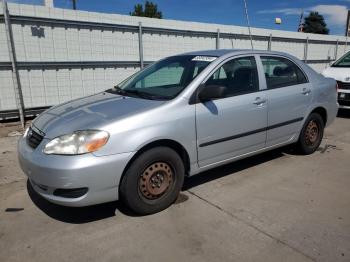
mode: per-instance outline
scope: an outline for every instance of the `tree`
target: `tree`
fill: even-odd
[[[134,6],[134,12],[132,13],[130,13],[130,15],[135,16],[144,16],[144,13],[142,4],[138,4]]]
[[[146,1],[144,9],[142,4],[136,4],[134,7],[134,11],[129,13],[132,16],[139,16],[144,17],[157,18],[161,19],[162,17],[162,12],[158,10],[157,4],[152,3],[154,2]]]
[[[310,14],[306,17],[305,18],[303,28],[303,32],[307,33],[324,34],[329,34],[329,29],[328,29],[323,16],[317,12],[310,12]]]

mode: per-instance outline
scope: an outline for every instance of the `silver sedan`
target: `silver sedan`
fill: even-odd
[[[302,154],[311,154],[319,147],[325,127],[333,122],[338,111],[336,81],[324,77],[296,58],[284,53],[246,50],[212,50],[187,53],[162,59],[133,75],[118,85],[104,92],[55,106],[38,116],[18,143],[19,162],[35,191],[51,202],[68,206],[86,206],[121,199],[125,205],[138,214],[150,214],[165,209],[175,201],[182,187],[184,178],[227,163],[292,143]]]

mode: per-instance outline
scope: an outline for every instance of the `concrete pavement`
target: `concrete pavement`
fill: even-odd
[[[85,208],[65,208],[48,203],[33,192],[17,164],[15,151],[16,137],[0,137],[0,261],[181,261],[350,261],[350,113],[343,112],[333,125],[327,129],[326,135],[320,149],[311,156],[299,156],[288,150],[276,150],[203,173],[186,180],[184,189],[176,203],[168,209],[155,215],[143,217],[135,217],[116,202]]]

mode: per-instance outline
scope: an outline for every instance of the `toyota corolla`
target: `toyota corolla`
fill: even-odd
[[[238,50],[213,50],[194,52],[168,57],[145,68],[109,90],[93,95],[55,106],[38,116],[32,123],[18,143],[19,162],[35,191],[51,202],[67,206],[86,206],[120,199],[128,208],[139,214],[150,214],[165,209],[175,201],[182,187],[184,178],[218,166],[269,150],[291,144],[304,154],[312,154],[319,146],[323,136],[324,128],[333,122],[338,110],[336,80],[324,77],[296,58],[284,53],[264,51]]]

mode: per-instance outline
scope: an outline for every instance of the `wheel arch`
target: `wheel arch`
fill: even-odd
[[[327,111],[324,107],[320,106],[312,110],[310,114],[314,113],[318,113],[321,116],[324,123],[324,125],[325,127],[328,119]]]
[[[163,147],[167,147],[172,149],[177,153],[178,153],[184,164],[185,170],[185,176],[189,176],[188,175],[190,171],[190,158],[188,153],[184,146],[182,145],[178,142],[174,140],[170,139],[160,139],[148,143],[142,146],[133,156],[129,161],[125,167],[122,175],[120,179],[120,181],[122,180],[126,172],[135,159],[144,152],[153,148],[163,146]]]

